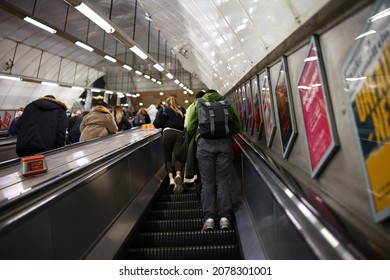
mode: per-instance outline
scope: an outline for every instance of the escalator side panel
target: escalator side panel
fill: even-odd
[[[23,221],[0,232],[0,259],[78,259],[84,256],[128,205],[163,164],[161,137],[157,140],[149,143],[133,152],[130,156],[119,161],[78,185],[70,191],[45,204],[37,210],[29,214]]]

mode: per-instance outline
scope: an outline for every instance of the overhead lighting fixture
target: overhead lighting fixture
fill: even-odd
[[[113,94],[113,91],[108,90],[104,92],[107,94]]]
[[[147,79],[150,79],[150,76],[146,74],[143,76]]]
[[[91,91],[92,92],[100,92],[101,90],[96,88],[92,88]]]
[[[145,60],[146,59],[148,58],[147,54],[146,54],[140,49],[136,46],[134,46],[130,48],[130,50],[140,57],[140,58]]]
[[[173,75],[171,73],[167,73],[166,76],[167,77],[170,79],[173,79]]]
[[[387,9],[382,11],[378,13],[370,18],[369,17],[369,21],[373,22],[384,17],[389,16],[390,16],[390,8]]]
[[[162,71],[165,69],[159,64],[157,63],[153,65],[154,68],[161,72]]]
[[[11,80],[16,81],[21,81],[22,79],[17,77],[9,76],[5,76],[1,75],[0,78],[1,79]]]
[[[41,82],[42,85],[51,86],[58,87],[59,85],[57,83],[45,82]]]
[[[56,33],[56,30],[50,27],[35,20],[31,18],[26,16],[24,19],[26,21],[40,28],[53,34]]]
[[[162,82],[158,80],[157,83],[157,84],[161,85],[162,83]]]
[[[374,30],[370,30],[368,31],[363,33],[358,36],[353,40],[356,40],[372,34],[374,34],[377,32]]]
[[[106,55],[105,54],[104,58],[114,63],[118,61],[114,58],[110,56]]]
[[[185,84],[181,83],[178,85],[183,88],[185,86],[183,85]]]
[[[91,47],[79,41],[78,41],[74,43],[76,44],[76,45],[85,49],[91,52],[94,51],[94,48]]]
[[[130,71],[132,70],[132,67],[129,66],[125,64],[124,63],[123,68],[124,68]]]
[[[141,71],[137,70],[134,72],[138,75],[142,75],[143,73]]]
[[[83,87],[75,86],[70,87],[73,89],[80,90],[85,90]]]
[[[75,8],[100,27],[108,33],[113,33],[115,30],[116,29],[112,26],[100,16],[90,8],[86,5],[83,3],[79,4],[81,5],[75,7]]]
[[[158,81],[154,78],[152,78],[151,81],[156,82]]]
[[[180,81],[176,79],[175,78],[174,83],[179,84],[180,84]]]

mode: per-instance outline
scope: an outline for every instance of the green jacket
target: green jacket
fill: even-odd
[[[190,110],[187,111],[188,123],[187,130],[190,136],[196,135],[196,141],[198,142],[200,135],[198,128],[198,100],[195,100],[193,104],[190,109]],[[232,119],[237,132],[241,131],[242,127],[241,121],[238,113],[236,109],[233,105],[229,105],[229,111],[232,116]],[[224,99],[218,92],[212,92],[210,93],[206,93],[202,98],[206,101],[218,101]]]

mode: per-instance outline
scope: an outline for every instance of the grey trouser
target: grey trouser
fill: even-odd
[[[197,152],[198,166],[202,183],[201,200],[203,209],[204,219],[212,218],[215,219],[225,217],[231,220],[232,206],[230,195],[230,185],[233,157],[233,150],[231,138],[215,139],[208,139],[200,138],[197,147]]]

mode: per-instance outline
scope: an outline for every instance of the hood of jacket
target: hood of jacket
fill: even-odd
[[[93,111],[103,113],[110,113],[110,111],[105,107],[101,105],[97,105],[93,110]]]
[[[67,110],[67,109],[66,105],[62,102],[56,99],[51,98],[47,97],[42,97],[32,102],[33,104],[41,110],[44,111],[48,111],[52,110],[61,109]]]
[[[204,95],[203,95],[202,99],[204,99],[206,101],[218,101],[224,98],[223,97],[222,95],[221,95],[217,92],[210,92],[212,93],[207,93]]]

